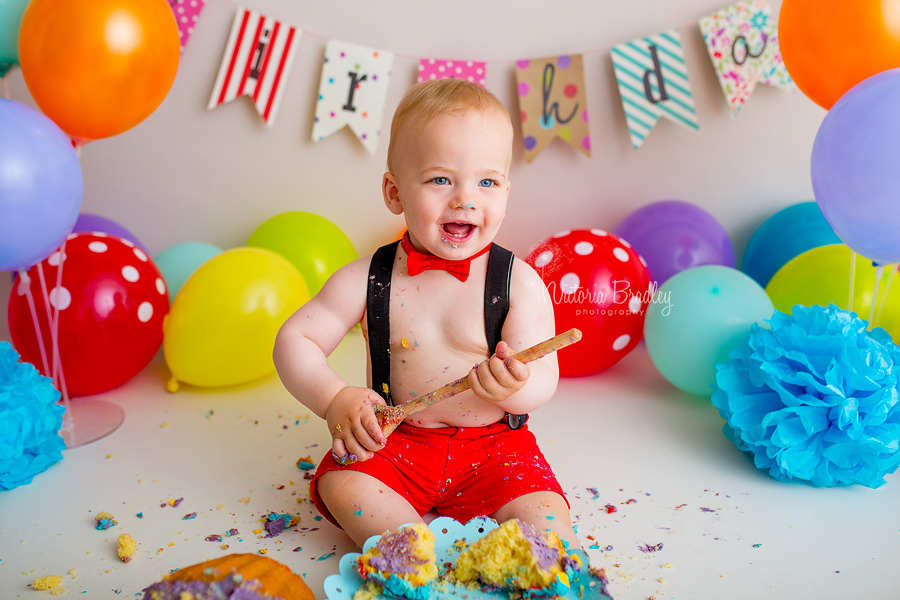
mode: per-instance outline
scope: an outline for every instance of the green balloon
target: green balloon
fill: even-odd
[[[728,359],[728,355],[749,332],[753,323],[766,327],[765,320],[771,318],[774,312],[773,304],[764,290],[750,277],[735,269],[719,265],[708,265],[688,269],[673,276],[660,287],[647,309],[644,330],[644,337],[651,360],[663,376],[676,387],[693,394],[708,396],[712,395],[716,372],[715,365]]]
[[[18,62],[18,39],[19,29],[28,0],[0,0],[0,77],[4,77],[11,67]]]
[[[847,309],[849,301],[850,266],[851,249],[843,244],[834,244],[809,250],[797,256],[780,268],[765,288],[777,310],[790,314],[796,304],[807,306],[817,305],[826,306],[832,303],[843,309]],[[875,325],[884,328],[896,342],[900,338],[900,283],[892,282],[879,319],[878,308],[890,278],[888,268],[885,268],[879,286],[879,297],[876,301]],[[853,310],[862,320],[868,320],[871,310],[876,271],[869,259],[857,255],[855,269]]]
[[[338,227],[323,217],[307,212],[289,212],[272,217],[257,228],[249,238],[246,246],[263,248],[280,254],[295,266],[301,273],[309,289],[310,295],[315,295],[322,287],[329,277],[341,267],[359,258],[351,242]]]

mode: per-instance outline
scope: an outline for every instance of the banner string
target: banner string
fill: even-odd
[[[507,64],[515,64],[518,59],[490,59],[481,61],[488,65]],[[582,55],[591,55],[611,52],[612,46],[591,49],[581,52]],[[303,36],[308,36],[323,41],[327,42],[330,38],[324,35],[306,30],[301,27]],[[434,58],[432,57],[424,57],[406,53],[396,53],[395,51],[394,56],[398,58],[402,58],[415,61],[419,61],[425,58]],[[231,0],[217,0],[236,9],[248,8]],[[675,28],[681,30],[698,25],[700,21],[694,21]]]

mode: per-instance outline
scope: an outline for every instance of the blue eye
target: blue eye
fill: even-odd
[[[492,187],[497,185],[497,182],[491,179],[484,179],[479,182],[479,186],[482,187]]]
[[[439,176],[432,179],[431,182],[436,184],[437,185],[445,185],[449,184],[449,179],[445,177],[441,176]]]

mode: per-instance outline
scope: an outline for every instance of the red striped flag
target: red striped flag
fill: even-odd
[[[243,95],[251,96],[259,113],[269,126],[273,124],[281,98],[285,81],[292,63],[301,31],[296,28],[250,10],[239,8],[236,15],[208,106],[208,110]]]

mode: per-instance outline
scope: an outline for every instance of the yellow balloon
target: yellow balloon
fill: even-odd
[[[225,387],[250,382],[272,373],[275,369],[272,356],[276,335],[281,326],[310,296],[306,285],[298,270],[288,261],[276,253],[259,248],[237,248],[222,253],[208,260],[187,280],[174,301],[164,324],[164,357],[173,375],[166,388],[177,392],[179,381],[202,387]]]
[[[811,249],[795,257],[781,268],[773,277],[767,286],[766,291],[777,310],[790,314],[793,306],[799,304],[806,306],[818,305],[825,306],[831,303],[847,310],[849,302],[850,264],[851,249],[843,244],[834,244]],[[884,328],[896,342],[900,333],[900,278],[895,276],[889,288],[880,319],[877,318],[881,299],[889,280],[888,268],[885,267],[879,286],[879,297],[876,301],[874,325]],[[868,320],[873,300],[876,271],[869,259],[857,255],[855,268],[853,310],[862,320]]]

